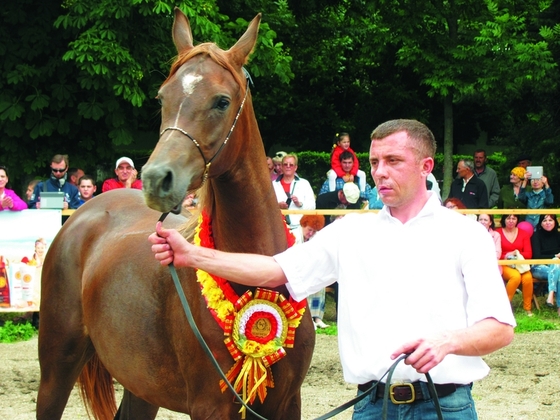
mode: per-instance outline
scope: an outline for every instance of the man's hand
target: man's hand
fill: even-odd
[[[156,232],[150,235],[148,239],[153,244],[151,248],[154,255],[161,265],[168,265],[173,262],[176,267],[187,267],[190,258],[189,252],[197,248],[195,246],[187,242],[185,238],[175,229],[164,229],[161,222],[157,222],[156,227]]]
[[[394,360],[403,354],[410,354],[403,362],[411,366],[419,373],[423,374],[427,373],[433,368],[443,361],[446,355],[450,353],[450,338],[448,334],[443,334],[429,339],[418,339],[404,344],[400,347],[391,355],[391,359]]]

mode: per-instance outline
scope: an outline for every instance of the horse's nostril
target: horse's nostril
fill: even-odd
[[[173,182],[173,176],[171,171],[169,171],[165,177],[162,182],[162,191],[166,193],[167,193],[171,190]]]

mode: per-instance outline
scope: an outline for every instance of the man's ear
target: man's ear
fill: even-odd
[[[432,171],[435,165],[434,159],[430,157],[429,157],[422,159],[421,166],[422,174],[426,176],[427,177]]]

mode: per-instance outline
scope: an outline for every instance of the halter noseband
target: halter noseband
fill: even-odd
[[[235,127],[239,117],[243,109],[247,96],[249,89],[249,84],[253,85],[251,77],[247,70],[243,66],[242,70],[246,78],[247,84],[245,94],[243,99],[240,105],[231,127],[225,139],[219,148],[211,159],[207,161],[203,153],[199,142],[194,138],[185,130],[181,128],[176,126],[172,126],[164,128],[160,133],[160,138],[166,131],[173,130],[178,131],[190,139],[197,148],[201,155],[204,161],[205,169],[203,174],[203,178],[201,186],[205,183],[208,177],[209,172],[212,161],[216,158],[228,141]]]

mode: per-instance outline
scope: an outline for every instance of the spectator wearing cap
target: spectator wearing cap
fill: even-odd
[[[520,166],[519,166],[512,169],[510,175],[510,184],[505,185],[501,188],[498,200],[498,208],[516,209],[521,208],[526,208],[526,204],[518,198],[521,186],[525,176],[526,169]],[[526,191],[530,191],[531,187],[527,187]]]
[[[113,178],[105,180],[102,186],[102,192],[104,192],[115,189],[124,188],[132,188],[142,190],[142,181],[137,178],[137,172],[131,159],[127,157],[121,157],[116,161],[115,170],[116,178]]]
[[[324,193],[317,196],[316,203],[316,208],[319,209],[327,210],[339,208],[354,209],[360,209],[360,205],[359,201],[360,195],[360,189],[354,182],[347,182],[341,190]],[[325,225],[330,224],[330,217],[325,217]]]
[[[522,155],[520,156],[519,156],[517,160],[518,160],[517,166],[520,167],[524,168],[526,170],[528,166],[531,166],[532,161],[531,156],[527,155]]]

